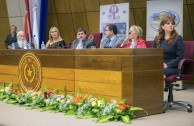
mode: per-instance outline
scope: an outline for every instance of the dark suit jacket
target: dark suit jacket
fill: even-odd
[[[12,38],[12,34],[7,35],[7,36],[4,42],[5,42],[5,46],[8,50],[8,46],[11,46],[12,43],[15,42],[13,43],[17,42],[17,32]]]
[[[184,55],[184,49],[183,40],[181,36],[179,35],[180,36],[176,36],[178,37],[174,40],[173,41],[170,45],[166,44],[166,40],[164,39],[160,41],[160,48],[163,48],[164,50],[164,61],[167,65],[167,66],[171,68],[175,68],[179,65],[178,64],[183,57]],[[157,46],[156,41],[157,43],[157,36],[154,41],[154,43],[153,47],[156,48]]]
[[[66,44],[64,40],[62,40],[57,42],[56,42],[51,45],[48,45],[47,49],[57,49],[66,48]]]
[[[124,40],[123,37],[115,36],[115,37],[111,42],[110,48],[117,48],[123,41]],[[106,43],[108,40],[108,38],[107,38],[103,40],[100,45],[100,48],[104,48]]]
[[[91,46],[96,46],[96,42],[95,44],[92,40],[85,38],[83,41],[82,39],[83,43],[83,48],[91,48]],[[74,49],[76,49],[78,45],[79,41],[80,40],[76,39],[72,42],[71,48]]]

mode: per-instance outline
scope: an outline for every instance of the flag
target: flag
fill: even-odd
[[[48,4],[48,0],[41,0],[40,15],[40,19],[39,30],[40,28],[39,33],[39,38],[40,42],[45,42],[43,43],[45,43],[46,39],[46,31],[47,17]],[[42,43],[40,43],[39,47],[41,44]]]
[[[47,13],[48,4],[48,0],[30,0],[29,3],[29,9],[31,13],[30,14],[32,25],[32,31],[33,37],[32,35],[34,42],[36,50],[37,48],[38,50],[41,46],[41,42],[44,41],[45,43],[46,35]]]
[[[32,37],[31,23],[30,18],[29,2],[29,0],[25,0],[26,10],[25,18],[24,25],[24,33],[27,41],[29,41]],[[30,33],[30,37],[29,35]]]
[[[33,29],[32,27],[33,35],[33,41],[36,49],[39,49],[39,43],[40,43],[39,39],[39,35],[38,30],[39,32],[38,28],[37,17],[37,10],[36,3],[33,9]]]

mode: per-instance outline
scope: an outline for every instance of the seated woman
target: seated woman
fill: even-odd
[[[167,16],[161,20],[160,25],[158,31],[158,36],[155,37],[154,43],[153,47],[156,48],[163,48],[164,52],[164,79],[168,76],[170,75],[177,74],[177,70],[178,64],[183,57],[184,53],[184,47],[182,37],[179,35],[178,34],[174,28],[175,26],[175,22],[173,17]]]
[[[66,48],[66,46],[65,42],[60,36],[60,34],[58,28],[54,27],[52,27],[51,29],[50,27],[49,34],[49,39],[46,44],[46,48],[49,49],[55,49]]]
[[[136,40],[135,41],[135,45],[138,47],[136,48],[147,48],[144,40],[142,38],[141,40],[142,32],[143,32],[141,27],[134,25],[133,24],[130,28],[128,35],[124,41],[122,42],[123,43],[116,48],[130,48],[132,39]]]

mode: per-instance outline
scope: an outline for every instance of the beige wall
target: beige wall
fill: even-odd
[[[26,10],[25,4],[25,0],[6,0],[7,6],[7,8],[9,20],[10,25],[16,25],[18,29],[18,31],[19,31],[23,30],[24,18]]]
[[[146,0],[49,0],[48,9],[47,35],[48,40],[48,32],[51,26],[55,26],[59,28],[62,37],[64,38],[66,42],[71,42],[75,37],[75,30],[79,27],[83,27],[89,33],[99,32],[99,17],[100,5],[113,4],[117,3],[130,2],[130,25],[135,24],[140,26],[143,28],[144,32],[143,38],[145,39],[146,31]],[[4,48],[4,42],[5,37],[10,31],[10,25],[14,24],[18,27],[18,31],[23,29],[23,24],[25,12],[25,7],[24,0],[1,0],[0,9],[0,43],[0,48]],[[183,15],[184,13],[183,22],[184,22],[183,31],[184,40],[194,40],[194,14],[193,16],[194,8],[194,0],[184,0],[184,6]]]

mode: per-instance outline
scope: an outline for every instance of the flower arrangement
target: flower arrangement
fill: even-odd
[[[13,82],[12,82],[7,86],[4,85],[6,84],[2,84],[0,90],[0,100],[1,100],[6,103],[11,104],[17,103],[19,99],[19,97],[17,96],[19,88],[15,87],[17,88],[13,88]]]
[[[95,122],[100,123],[110,121],[122,121],[129,124],[132,123],[129,121],[135,117],[134,112],[137,111],[145,111],[146,115],[147,113],[143,108],[135,107],[128,105],[125,100],[118,102],[114,100],[112,100],[108,102],[103,98],[97,98],[94,96],[87,96],[81,93],[80,89],[77,93],[73,93],[69,95],[66,96],[62,95],[57,95],[44,89],[44,92],[40,91],[36,92],[32,91],[22,92],[17,89],[19,88],[13,88],[13,82],[12,82],[7,86],[6,87],[4,83],[0,88],[0,100],[1,100],[6,103],[10,103],[22,105],[29,107],[29,109],[34,109],[39,107],[40,111],[44,111],[48,110],[54,112],[62,112],[66,114],[64,115],[76,115],[77,118],[96,118]]]

